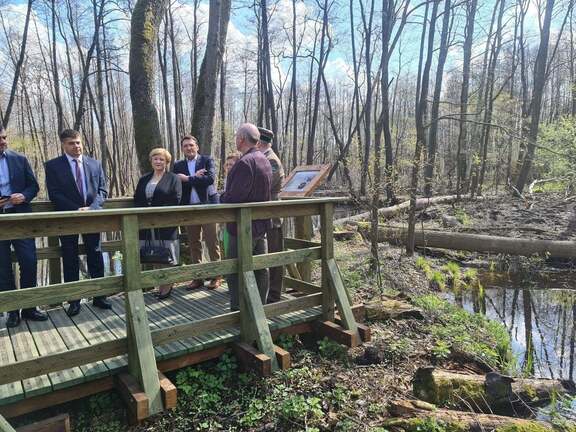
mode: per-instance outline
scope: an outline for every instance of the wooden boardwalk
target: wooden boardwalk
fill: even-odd
[[[61,306],[47,311],[50,320],[43,322],[23,321],[18,328],[6,329],[5,316],[0,319],[0,367],[19,361],[27,360],[89,346],[112,340],[126,337],[124,294],[119,294],[110,298],[114,310],[102,310],[94,307],[89,303],[84,303],[80,314],[72,318],[68,317]],[[144,295],[148,318],[151,331],[188,323],[229,313],[229,296],[225,286],[215,290],[205,290],[187,291],[183,288],[175,288],[171,297],[162,301],[157,300],[150,291]],[[112,358],[0,386],[0,406],[113,375],[125,370],[128,362],[127,355]],[[230,328],[176,341],[154,347],[156,360],[161,361],[223,345],[240,340],[240,328]],[[270,329],[274,330],[316,320],[321,316],[321,306],[289,313],[268,320]],[[285,300],[293,299],[291,295],[285,295]]]

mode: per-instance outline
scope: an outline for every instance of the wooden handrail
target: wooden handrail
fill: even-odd
[[[21,238],[54,236],[87,232],[121,232],[122,240],[105,243],[111,250],[123,250],[123,275],[106,277],[18,290],[0,293],[0,312],[88,297],[125,292],[127,336],[123,338],[69,351],[0,366],[0,385],[109,358],[128,353],[129,372],[137,379],[150,401],[150,412],[157,412],[161,407],[154,346],[240,325],[242,341],[256,342],[261,351],[270,356],[274,367],[275,355],[267,318],[321,305],[325,320],[333,317],[335,301],[347,329],[357,332],[333,256],[332,221],[333,205],[343,199],[337,198],[321,198],[242,204],[228,204],[143,208],[128,208],[129,200],[117,200],[110,204],[117,208],[85,212],[36,212],[25,214],[9,214],[0,216],[0,240]],[[219,261],[142,271],[139,264],[138,229],[193,225],[216,222],[236,222],[238,226],[238,258]],[[198,278],[205,278],[238,273],[240,281],[240,311],[151,331],[149,325],[142,290],[159,284],[176,283]],[[263,306],[259,298],[253,271],[266,268],[310,262],[323,259],[323,283],[320,292],[314,292],[317,288],[308,282],[302,282],[307,296]],[[312,215],[321,215],[322,229],[322,242],[318,243],[305,239],[288,239],[287,246],[291,250],[252,256],[251,221],[275,217],[297,217],[301,219]],[[52,243],[50,247],[41,249],[40,258],[49,258],[59,266],[58,248]],[[47,209],[47,205],[39,202],[35,209]]]

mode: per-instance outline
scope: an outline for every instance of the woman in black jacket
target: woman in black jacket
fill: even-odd
[[[167,171],[173,156],[164,148],[156,148],[151,151],[149,157],[153,171],[140,178],[134,194],[135,207],[172,206],[179,205],[182,193],[181,182],[177,175]],[[167,227],[154,229],[140,230],[139,236],[141,249],[160,248],[168,250],[172,257],[172,265],[177,264],[179,256],[178,227]],[[170,295],[174,284],[160,285],[157,297],[161,299],[167,299]],[[166,264],[155,264],[157,268],[166,266]]]

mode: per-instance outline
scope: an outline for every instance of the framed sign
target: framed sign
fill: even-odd
[[[330,164],[325,165],[320,165],[298,166],[293,170],[285,181],[279,194],[279,198],[296,197],[306,197],[311,195],[322,183],[326,177],[330,168]]]

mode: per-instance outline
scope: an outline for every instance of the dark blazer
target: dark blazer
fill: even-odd
[[[100,162],[85,155],[82,156],[83,160],[83,165],[86,182],[86,203],[84,204],[83,199],[78,190],[66,154],[45,163],[46,182],[49,198],[55,205],[57,211],[77,210],[81,207],[87,206],[94,210],[101,209],[108,195],[106,179]]]
[[[243,155],[233,166],[228,174],[226,182],[226,189],[224,193],[220,195],[220,203],[243,203],[269,201],[271,196],[272,168],[266,156],[255,148],[252,148]],[[252,231],[253,237],[262,236],[271,226],[270,218],[261,220],[253,220],[252,225]],[[228,232],[235,236],[237,231],[235,223],[228,223],[227,228]]]
[[[191,187],[195,188],[200,200],[202,204],[210,203],[208,193],[208,186],[214,184],[216,176],[215,169],[215,164],[211,156],[198,155],[196,162],[196,171],[202,169],[206,169],[206,175],[197,178],[194,174],[189,172],[188,167],[187,160],[185,159],[177,161],[174,165],[173,172],[176,174],[184,174],[189,176],[189,181],[182,184],[182,194],[181,205],[186,205],[190,204]]]
[[[154,174],[151,172],[141,177],[137,185],[134,195],[134,203],[136,207],[176,206],[180,204],[182,196],[182,183],[176,174],[168,172],[161,178],[155,189],[151,202],[148,202],[145,191],[146,186]],[[155,229],[155,238],[165,240],[176,240],[178,237],[178,231],[177,227],[168,227]],[[140,230],[139,239],[141,240],[151,239],[151,230]]]
[[[10,186],[12,193],[20,193],[24,195],[26,199],[24,203],[14,206],[14,211],[20,213],[31,212],[30,202],[37,196],[39,190],[39,186],[35,176],[27,159],[24,155],[14,151],[6,150],[5,155],[8,167],[10,180]]]

